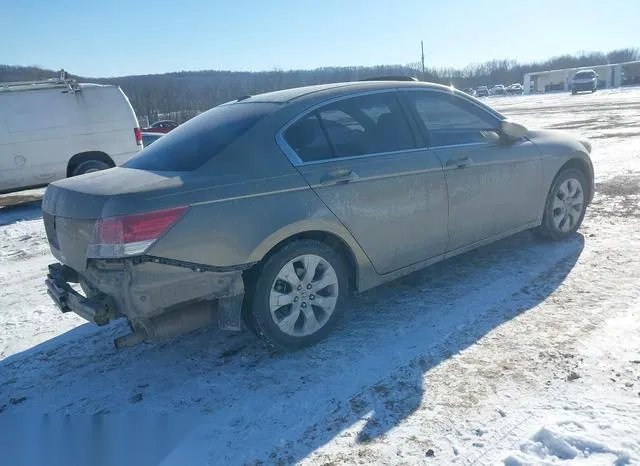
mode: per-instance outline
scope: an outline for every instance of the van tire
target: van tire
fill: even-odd
[[[89,160],[79,164],[72,172],[71,176],[76,176],[85,174],[106,169],[111,168],[107,163],[101,161],[95,160]]]

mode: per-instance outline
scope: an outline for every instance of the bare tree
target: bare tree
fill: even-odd
[[[218,104],[236,99],[244,95],[302,86],[343,81],[353,81],[381,75],[401,75],[417,77],[423,80],[450,85],[460,88],[521,82],[525,73],[537,71],[600,65],[638,60],[640,56],[638,49],[629,48],[610,51],[607,55],[599,52],[580,52],[574,55],[563,55],[538,63],[521,64],[512,59],[493,60],[483,63],[471,64],[462,69],[426,67],[423,75],[419,61],[404,65],[381,65],[369,67],[356,66],[344,67],[323,67],[311,70],[283,70],[277,67],[270,71],[256,72],[211,71],[179,72],[100,79],[82,78],[96,82],[118,84],[129,98],[137,114],[147,116],[152,122],[162,115],[171,115],[180,122],[190,118]],[[0,81],[14,81],[44,79],[56,76],[55,72],[34,66],[24,67],[0,65]]]

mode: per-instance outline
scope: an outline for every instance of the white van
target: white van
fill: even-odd
[[[26,82],[0,83],[0,193],[41,186],[63,178],[108,168],[124,163],[142,149],[142,137],[134,111],[127,97],[118,86],[76,83],[62,74],[60,79]]]

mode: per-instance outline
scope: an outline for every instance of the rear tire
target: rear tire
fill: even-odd
[[[256,273],[252,288],[249,293],[246,311],[251,313],[245,317],[245,324],[269,345],[280,351],[297,350],[314,344],[326,338],[339,319],[343,301],[347,294],[348,283],[346,266],[340,254],[324,243],[314,240],[299,240],[288,244],[268,258]]]
[[[96,160],[89,160],[82,162],[77,166],[74,169],[71,176],[77,176],[85,174],[106,169],[111,168],[111,166],[104,162]]]
[[[533,230],[534,234],[541,239],[552,241],[560,241],[572,236],[579,228],[586,212],[587,196],[585,188],[588,184],[585,176],[581,171],[572,168],[563,170],[557,175],[553,182],[546,201],[541,226]]]

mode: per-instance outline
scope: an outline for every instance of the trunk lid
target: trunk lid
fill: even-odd
[[[87,249],[91,240],[96,222],[99,218],[136,212],[136,208],[140,209],[139,204],[143,199],[148,198],[150,193],[157,195],[158,191],[171,190],[183,186],[182,179],[171,172],[162,173],[119,167],[92,173],[59,181],[51,184],[47,187],[42,201],[43,221],[52,253],[62,263],[79,272],[86,270],[87,258]]]

